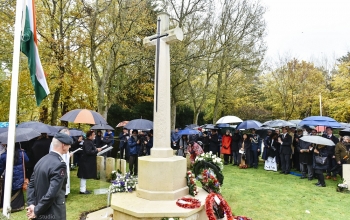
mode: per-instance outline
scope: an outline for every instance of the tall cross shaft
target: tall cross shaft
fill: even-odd
[[[165,158],[173,156],[173,151],[170,146],[171,122],[171,116],[170,75],[170,48],[169,44],[183,39],[183,33],[181,29],[177,27],[173,29],[169,30],[169,15],[165,13],[159,13],[157,21],[157,32],[155,35],[144,38],[143,42],[145,46],[156,46],[155,73],[154,112],[153,123],[153,147],[151,150],[151,156],[156,157]]]
[[[160,35],[160,23],[161,21],[160,16],[157,21],[157,36],[150,39],[150,41],[157,39],[156,52],[156,71],[155,69],[156,75],[156,81],[155,90],[156,88],[155,97],[155,107],[156,113],[158,110],[158,90],[159,68],[159,60],[160,42],[160,38],[165,37],[169,35],[170,34],[166,33],[162,35]]]

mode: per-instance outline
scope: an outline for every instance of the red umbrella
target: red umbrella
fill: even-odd
[[[129,121],[123,121],[119,123],[118,124],[116,127],[123,127],[129,123]]]

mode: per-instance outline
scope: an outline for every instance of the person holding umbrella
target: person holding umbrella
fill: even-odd
[[[337,170],[334,170],[332,173],[331,171],[336,165],[337,164],[335,158],[335,146],[328,146],[329,151],[330,149],[328,161],[329,162],[328,165],[326,179],[331,179],[332,177],[335,182],[337,179]],[[323,134],[322,137],[332,140],[336,145],[339,141],[339,139],[333,135],[333,131],[331,127],[327,127],[326,130],[326,134]],[[331,175],[332,174],[334,175]]]
[[[282,128],[282,133],[278,139],[278,142],[282,145],[280,146],[281,172],[279,173],[283,174],[287,174],[286,175],[290,173],[290,160],[292,152],[291,143],[292,145],[292,135],[291,137],[288,133],[288,129],[285,127]]]
[[[132,132],[132,136],[128,139],[129,155],[129,167],[130,175],[134,175],[137,176],[138,174],[138,155],[141,148],[141,142],[139,137],[138,136],[138,132],[137,130],[133,130]]]
[[[314,155],[313,156],[313,166],[315,174],[316,178],[317,176],[318,181],[315,185],[318,187],[326,187],[325,181],[324,178],[323,171],[327,169],[329,164],[328,158],[322,163],[320,163],[316,160],[316,156],[323,157],[328,157],[329,155],[330,151],[326,145],[321,145],[319,144],[314,147],[310,146],[309,150],[312,151],[313,151]]]
[[[343,142],[340,142],[336,144],[335,151],[335,161],[336,159],[338,170],[337,168],[337,173],[342,176],[342,164],[350,164],[350,137],[348,136],[344,136],[343,138]]]
[[[123,159],[128,160],[129,156],[128,147],[127,149],[127,144],[129,136],[129,134],[128,129],[124,127],[122,132],[119,135],[119,141],[120,139],[119,145],[120,155],[120,159]],[[125,155],[125,159],[124,156],[124,154]],[[125,151],[125,154],[124,153]]]

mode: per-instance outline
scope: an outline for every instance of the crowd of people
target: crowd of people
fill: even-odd
[[[322,137],[332,140],[335,145],[331,146],[319,145],[303,141],[301,138],[306,135],[319,135],[317,130],[308,128],[283,127],[267,130],[267,135],[263,138],[253,129],[242,132],[238,130],[231,131],[227,130],[221,136],[218,132],[218,129],[212,129],[209,131],[202,131],[199,127],[199,134],[195,135],[179,135],[179,130],[175,129],[171,136],[171,145],[173,149],[177,150],[177,156],[185,156],[184,152],[190,154],[193,163],[195,156],[203,152],[211,152],[219,157],[223,154],[224,165],[230,164],[244,168],[248,167],[257,169],[259,164],[259,155],[265,162],[270,156],[276,164],[276,171],[279,170],[279,173],[287,175],[291,173],[291,168],[301,173],[301,179],[306,179],[310,180],[317,179],[318,181],[315,185],[321,187],[326,187],[325,179],[332,179],[337,182],[337,175],[342,175],[342,168],[341,164],[349,163],[350,137],[346,136],[338,138],[334,135],[332,127],[327,127]],[[192,146],[197,143],[203,150],[194,151],[188,146]],[[321,164],[315,159],[319,157],[325,158]],[[324,173],[326,173],[326,177],[324,179]]]

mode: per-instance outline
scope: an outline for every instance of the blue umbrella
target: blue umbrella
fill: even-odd
[[[180,135],[194,135],[199,134],[199,131],[198,130],[188,129],[184,129],[182,130],[181,130],[177,133]]]
[[[325,126],[334,128],[338,128],[343,127],[334,119],[329,117],[323,116],[309,116],[311,117],[304,118],[299,124],[299,126],[305,125],[312,126]]]
[[[235,128],[238,129],[254,129],[252,128],[256,129],[261,127],[263,125],[259,122],[254,120],[246,120],[248,121],[244,121]]]
[[[16,128],[15,131],[15,141],[17,142],[21,142],[28,141],[41,135],[41,133],[31,128]],[[7,144],[8,138],[8,131],[4,132],[3,131],[0,135],[0,142],[3,144]]]
[[[31,128],[41,133],[42,133],[50,134],[51,132],[49,126],[41,122],[35,121],[31,121],[27,122],[24,122],[18,125],[18,128]],[[52,127],[57,133],[59,131],[56,128]]]

